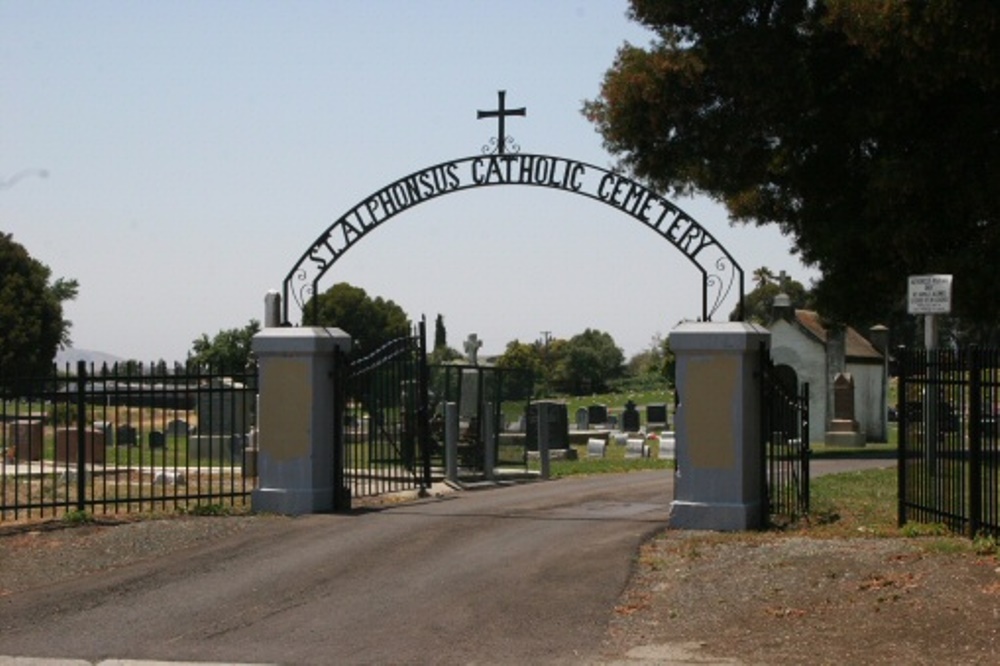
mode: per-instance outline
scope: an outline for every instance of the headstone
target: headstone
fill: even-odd
[[[106,445],[113,446],[115,442],[115,427],[114,423],[107,421],[94,421],[92,425],[94,429],[101,431],[104,435]]]
[[[158,472],[154,475],[153,484],[165,486],[170,485],[177,486],[186,485],[186,477],[184,473],[179,471],[168,471],[164,470]]]
[[[622,429],[626,432],[634,433],[639,431],[640,427],[640,414],[635,404],[632,400],[628,400],[621,415]]]
[[[479,415],[479,405],[480,401],[479,384],[480,374],[478,370],[472,369],[463,369],[461,373],[461,386],[459,402],[459,416],[460,420],[466,422]]]
[[[604,440],[596,438],[589,438],[587,444],[587,458],[604,458],[606,453],[606,443]]]
[[[241,432],[247,428],[246,418],[248,397],[243,385],[227,377],[212,379],[207,386],[198,391],[197,400],[198,434],[203,435],[229,435],[235,432]]]
[[[588,422],[591,424],[606,424],[608,421],[608,411],[606,405],[595,404],[588,407]]]
[[[625,446],[629,438],[628,434],[623,432],[615,433],[612,436],[615,446]]]
[[[649,448],[644,438],[629,438],[626,443],[625,456],[626,459],[643,459],[649,457]]]
[[[546,430],[550,450],[569,448],[568,410],[565,403],[556,401],[535,401],[528,406],[526,429],[526,442],[527,450],[538,450],[538,417],[540,404],[546,404],[547,423],[541,424]]]
[[[676,456],[676,446],[675,435],[673,431],[662,431],[659,436],[659,446],[658,457],[661,459],[666,459],[673,460]]]
[[[189,425],[187,421],[182,419],[174,419],[166,423],[165,432],[166,435],[176,437],[183,437],[189,435]]]
[[[197,435],[188,437],[188,458],[208,458],[229,461],[243,449],[233,452],[234,435],[242,438],[252,425],[248,418],[251,396],[242,384],[226,377],[212,379],[208,384],[200,387],[197,396],[196,406],[197,416]]]
[[[478,351],[482,346],[482,341],[478,339],[477,333],[471,333],[463,344],[467,357],[471,365],[478,365]]]
[[[154,430],[149,433],[148,438],[148,444],[150,449],[161,448],[165,448],[166,444],[166,438],[163,432]]]
[[[841,372],[835,376],[833,384],[833,418],[830,422],[824,440],[827,446],[861,447],[865,446],[866,441],[864,433],[860,432],[859,423],[855,420],[854,401],[854,384],[851,374]]]
[[[127,424],[118,425],[115,430],[115,444],[118,446],[135,446],[138,444],[137,431],[134,426]]]
[[[646,406],[646,418],[647,428],[658,427],[664,428],[668,426],[668,412],[666,403],[660,403],[656,404],[650,404]]]
[[[579,430],[584,431],[589,429],[589,414],[587,408],[581,407],[576,410],[576,429]]]
[[[78,430],[74,427],[56,428],[55,437],[55,458],[57,462],[78,462],[79,444]],[[92,464],[102,464],[105,460],[105,445],[103,432],[95,429],[84,429],[84,452],[85,458],[84,462]]]
[[[9,460],[14,461],[40,460],[42,458],[44,426],[42,419],[36,420],[18,420],[7,424],[6,452],[0,451],[0,453],[6,453]]]

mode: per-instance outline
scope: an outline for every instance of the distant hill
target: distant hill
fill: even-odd
[[[125,359],[107,353],[84,349],[69,348],[64,350],[59,350],[56,355],[56,363],[60,366],[67,364],[75,364],[81,360],[89,364],[93,364],[99,366],[105,363],[111,365],[117,362],[123,362]]]

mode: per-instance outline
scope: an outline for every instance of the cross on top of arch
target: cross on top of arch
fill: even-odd
[[[496,117],[498,121],[498,136],[490,139],[490,143],[483,147],[483,154],[495,152],[504,155],[509,145],[513,153],[519,152],[520,148],[511,137],[506,136],[505,129],[505,119],[509,116],[526,116],[526,106],[514,109],[507,109],[505,103],[506,90],[499,90],[498,95],[498,108],[490,111],[477,110],[477,119]]]

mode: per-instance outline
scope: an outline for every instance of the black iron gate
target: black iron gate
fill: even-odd
[[[349,510],[353,499],[411,490],[426,490],[431,484],[429,421],[428,416],[428,373],[426,359],[426,324],[422,320],[411,335],[393,340],[365,357],[349,360],[343,356],[338,358],[337,404],[342,407],[335,428],[335,487],[338,491],[335,501],[335,511]]]
[[[1000,361],[1000,350],[971,347],[962,349],[900,349],[897,354],[898,374],[898,519],[901,526],[908,521],[945,524],[951,529],[974,537],[981,534],[1000,536]]]
[[[795,382],[777,372],[768,350],[762,345],[760,353],[761,361],[761,439],[765,454],[763,474],[769,515],[793,518],[808,514],[810,501],[809,482],[810,478],[809,461],[811,452],[809,438],[809,386],[804,383],[800,389]]]

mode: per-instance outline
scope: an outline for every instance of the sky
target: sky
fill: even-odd
[[[601,80],[622,44],[647,45],[653,35],[628,19],[625,0],[256,1],[176,0],[165,2],[0,0],[0,228],[58,276],[79,280],[79,297],[65,307],[74,347],[145,361],[186,359],[195,339],[264,319],[264,295],[278,289],[300,257],[334,221],[394,180],[440,163],[476,156],[497,132],[496,120],[477,120],[477,111],[497,109],[498,90],[505,90],[508,108],[526,107],[526,117],[508,118],[505,129],[523,152],[553,155],[610,169],[616,164],[580,107],[598,95]],[[483,340],[480,357],[502,353],[508,342],[571,337],[589,328],[609,332],[628,357],[650,347],[653,338],[701,315],[701,274],[682,252],[629,215],[586,198],[546,188],[511,187],[467,189],[417,205],[379,225],[344,253],[324,276],[320,290],[344,281],[399,304],[411,319],[444,317],[449,345],[458,349],[471,332]],[[749,290],[752,270],[763,265],[807,283],[817,273],[802,266],[776,227],[732,226],[724,208],[708,199],[667,197],[716,237],[745,271]],[[299,321],[298,305],[291,304],[290,320]]]

